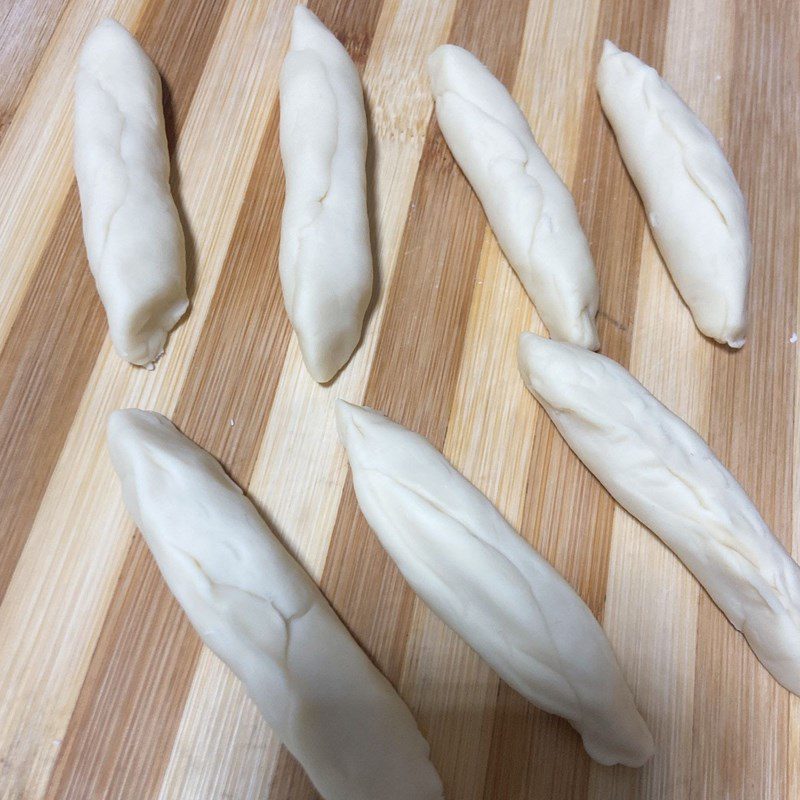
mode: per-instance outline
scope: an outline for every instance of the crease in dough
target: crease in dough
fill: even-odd
[[[683,561],[736,629],[742,632],[762,664],[785,688],[800,695],[800,569],[770,530],[747,495],[698,434],[650,394],[627,370],[609,358],[527,333],[520,337],[518,356],[523,381],[554,422],[566,442],[621,506],[654,532]]]
[[[350,461],[356,495],[365,517],[409,584],[425,603],[485,659],[506,682],[535,705],[566,718],[580,734],[588,753],[600,763],[639,766],[654,753],[652,737],[638,712],[608,640],[594,616],[567,582],[510,526],[486,497],[460,474],[424,437],[405,429],[375,411],[337,401],[337,427]]]
[[[107,315],[111,339],[119,355],[135,365],[150,365],[162,355],[168,334],[189,306],[186,289],[184,236],[169,184],[170,164],[163,116],[161,79],[153,64],[130,33],[114,20],[107,19],[99,23],[82,45],[75,82],[75,124],[74,163],[81,204],[83,231],[89,264]]]
[[[167,418],[152,412],[129,409],[113,413],[109,421],[108,443],[112,461],[120,478],[125,505],[141,531],[169,587],[206,645],[240,678],[269,725],[306,770],[318,791],[329,800],[442,800],[442,785],[428,757],[429,749],[406,705],[358,646],[316,586],[268,528],[253,505],[214,458],[178,431]]]
[[[622,157],[643,201],[651,231],[678,290],[702,333],[735,349],[744,346],[747,330],[747,294],[751,265],[751,245],[746,204],[738,183],[715,137],[653,68],[606,40],[596,77],[602,107],[615,133]]]
[[[442,45],[428,58],[428,68],[439,126],[451,152],[478,196],[495,236],[552,337],[596,350],[599,345],[595,322],[598,305],[599,289],[591,254],[571,195],[538,146],[525,117],[503,84],[471,53],[454,45]]]
[[[304,6],[295,7],[290,46],[280,75],[280,146],[286,182],[286,192],[282,219],[279,266],[286,310],[295,331],[305,364],[314,379],[321,383],[331,380],[350,358],[359,341],[372,290],[373,270],[366,193],[367,128],[362,86],[357,69],[336,37]]]

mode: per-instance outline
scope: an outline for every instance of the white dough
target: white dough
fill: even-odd
[[[148,365],[163,352],[167,335],[187,309],[184,236],[169,184],[170,167],[163,113],[161,79],[155,67],[133,37],[119,23],[107,18],[88,36],[81,49],[75,85],[74,163],[81,204],[84,237],[89,264],[108,318],[111,339],[119,355],[133,364]]]
[[[168,585],[206,645],[225,661],[240,679],[271,727],[307,772],[318,791],[329,800],[442,800],[441,782],[428,758],[428,747],[403,701],[360,649],[310,578],[277,540],[254,507],[214,458],[180,433],[168,419],[153,412],[127,410],[114,412],[109,421],[108,440],[112,460],[121,481],[125,504],[143,534]]]
[[[568,444],[620,504],[662,539],[691,571],[735,627],[743,633],[758,658],[782,685],[800,695],[800,569],[773,535],[746,494],[697,433],[655,399],[626,369],[604,356],[523,333],[519,346],[519,364],[524,382],[549,415]]]
[[[290,47],[280,75],[280,145],[286,181],[279,259],[281,280],[286,309],[297,336],[306,366],[314,379],[321,383],[330,380],[348,360],[360,340],[364,318],[372,290],[372,262],[366,193],[367,132],[363,93],[358,71],[340,42],[307,8],[298,5],[294,12]]]
[[[731,169],[714,136],[654,69],[606,40],[597,75],[597,86],[605,113],[615,133],[624,162],[642,198],[653,236],[675,283],[702,334],[738,349],[744,344],[747,330],[746,300],[750,272],[751,248],[746,203]]]
[[[451,152],[477,194],[498,241],[552,337],[596,350],[599,345],[595,324],[599,290],[592,257],[570,193],[538,147],[526,119],[503,84],[471,53],[455,45],[443,45],[427,59],[438,123]]]
[[[513,530],[487,498],[453,468],[427,440],[371,410],[341,402],[336,403],[339,435],[347,450],[359,505],[383,545],[415,592],[519,693],[548,712],[565,717],[579,731],[589,755],[604,764],[640,765],[653,754],[653,740],[637,709],[605,634],[586,605],[563,578]]]

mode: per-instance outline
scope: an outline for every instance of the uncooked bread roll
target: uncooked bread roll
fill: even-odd
[[[425,438],[396,424],[376,412],[339,401],[336,410],[340,437],[348,452],[358,504],[381,542],[415,592],[517,691],[541,708],[566,718],[580,733],[588,753],[602,764],[640,765],[653,754],[653,740],[637,709],[605,634],[586,605],[563,578],[513,530],[487,498],[466,480]]]
[[[747,495],[696,432],[663,406],[620,365],[601,355],[524,333],[519,343],[519,364],[524,382],[549,415],[568,444],[619,503],[663,540],[693,573],[734,626],[743,633],[758,658],[782,685],[800,695],[800,569],[773,535]]]
[[[746,298],[750,272],[751,250],[746,203],[731,169],[714,136],[655,70],[606,40],[597,76],[597,86],[604,111],[613,127],[624,162],[642,198],[653,236],[675,283],[702,334],[738,349],[744,344],[747,330]]]
[[[163,351],[167,335],[187,309],[184,236],[169,184],[170,165],[163,116],[161,79],[155,67],[133,37],[119,23],[106,18],[87,38],[81,50],[75,85],[74,164],[80,196],[84,237],[89,263],[108,318],[111,339],[120,356],[133,364],[150,365]]]
[[[442,45],[427,59],[438,123],[452,153],[477,194],[498,241],[552,337],[593,349],[599,346],[595,323],[599,290],[591,254],[570,193],[538,147],[523,114],[501,82],[471,53],[455,45]]]
[[[180,433],[168,419],[151,411],[127,410],[112,414],[107,432],[111,458],[120,478],[126,506],[142,532],[167,583],[205,643],[236,672],[271,727],[305,769],[317,789],[327,800],[441,800],[441,783],[428,758],[428,747],[407,707],[351,637],[313,582],[273,535],[256,510],[215,459]]]
[[[330,380],[348,360],[360,340],[364,317],[372,291],[372,263],[366,193],[367,132],[363,93],[358,71],[335,36],[305,7],[297,6],[294,15],[290,46],[280,76],[280,145],[286,181],[279,259],[281,281],[286,309],[297,336],[306,366],[314,379],[321,383]]]

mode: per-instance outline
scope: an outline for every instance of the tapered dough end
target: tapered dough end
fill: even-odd
[[[116,410],[109,416],[107,427],[107,439],[110,455],[116,471],[122,475],[130,471],[134,451],[142,453],[142,446],[149,440],[160,439],[166,436],[184,438],[170,420],[158,412],[130,408]],[[134,449],[129,449],[129,445],[135,445]]]
[[[426,64],[433,94],[438,95],[444,92],[453,79],[451,71],[456,69],[468,67],[475,62],[479,63],[473,55],[459,46],[450,44],[445,44],[436,48],[428,57]]]
[[[332,46],[343,53],[349,59],[346,50],[336,37],[321,21],[314,13],[304,6],[299,5],[294,8],[293,15],[290,50],[316,49],[323,47],[328,48]]]
[[[617,54],[622,52],[611,40],[605,39],[603,45],[602,58],[606,58],[612,55]]]
[[[362,332],[360,326],[347,326],[333,333],[327,333],[324,337],[318,338],[309,336],[304,327],[299,324],[295,323],[295,330],[305,365],[314,380],[322,385],[330,382],[347,363],[358,345]],[[359,315],[358,320],[363,319],[363,315]]]
[[[121,24],[112,18],[105,18],[100,21],[86,38],[81,49],[81,57],[92,54],[97,49],[112,44],[130,47],[144,54],[143,50],[133,35]]]
[[[592,351],[597,351],[600,346],[600,342],[595,321],[595,316],[587,309],[582,312],[571,327],[569,331],[564,333],[564,335],[558,335],[558,331],[551,331],[551,335],[558,339]]]
[[[585,364],[587,369],[597,364],[597,357],[590,354],[588,350],[579,346],[542,337],[530,332],[523,332],[519,337],[517,355],[518,367],[525,386],[539,400],[555,408],[571,407],[570,386],[580,382],[581,363]],[[565,354],[569,354],[570,358],[565,358]]]
[[[342,399],[337,399],[335,406],[335,413],[337,430],[340,440],[347,450],[351,458],[356,458],[359,450],[359,444],[364,438],[363,429],[365,425],[383,420],[389,421],[377,412],[348,402]]]

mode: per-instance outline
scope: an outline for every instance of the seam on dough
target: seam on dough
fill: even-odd
[[[318,208],[312,219],[296,230],[297,247],[292,264],[292,268],[295,278],[292,302],[291,317],[294,318],[296,314],[296,305],[301,284],[301,257],[302,243],[317,225],[324,210],[324,204],[327,199],[333,183],[333,163],[339,150],[340,138],[340,118],[338,98],[331,82],[328,68],[324,61],[315,50],[308,48],[292,52],[303,52],[312,54],[318,61],[320,66],[334,106],[334,114],[336,122],[335,131],[335,141],[328,166],[328,177],[327,186],[321,197],[314,200]]]
[[[365,471],[377,474],[401,487],[432,507],[440,513],[456,522],[469,536],[477,541],[482,545],[495,553],[519,576],[540,616],[549,638],[561,671],[557,673],[566,684],[573,697],[574,706],[583,714],[584,708],[579,696],[564,669],[564,663],[550,626],[532,587],[530,582],[521,570],[500,550],[474,531],[433,498],[416,489],[405,482],[374,467],[361,467]],[[525,652],[527,656],[549,670],[554,671],[551,667],[530,653]],[[490,503],[487,498],[485,502]]]
[[[101,92],[108,97],[113,104],[120,120],[120,127],[117,145],[117,156],[122,163],[125,180],[125,187],[121,195],[122,199],[108,218],[104,226],[105,233],[99,259],[98,266],[102,266],[105,261],[105,257],[113,223],[119,213],[125,204],[130,187],[130,167],[123,154],[122,142],[127,128],[126,116],[122,111],[114,94],[108,90],[98,76],[94,78]]]
[[[677,144],[681,157],[681,163],[690,181],[709,202],[716,211],[729,234],[731,230],[731,226],[725,214],[710,189],[705,186],[690,163],[687,145],[682,141],[678,131],[671,123],[669,114],[661,110],[655,113],[664,131]],[[647,90],[644,94],[647,98]]]

